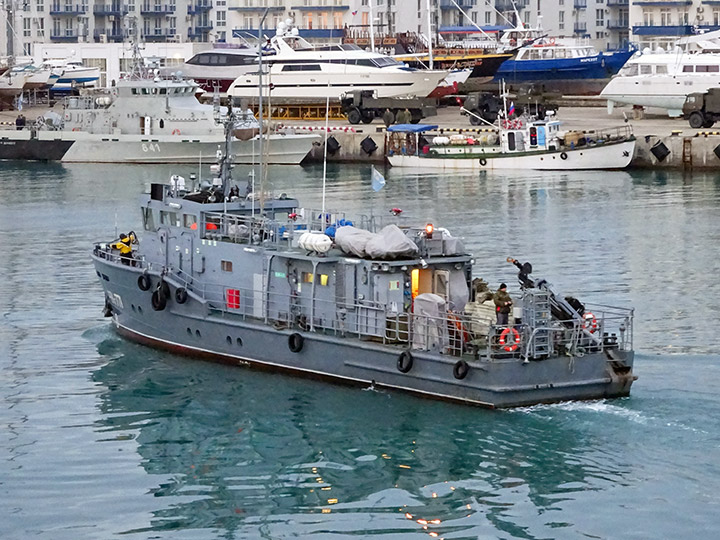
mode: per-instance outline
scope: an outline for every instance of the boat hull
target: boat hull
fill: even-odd
[[[261,312],[256,318],[231,316],[226,312],[214,311],[210,305],[193,295],[182,305],[171,300],[162,312],[153,310],[151,303],[152,291],[140,291],[137,281],[142,272],[139,268],[121,265],[93,255],[93,261],[112,311],[113,325],[121,335],[144,344],[178,353],[236,365],[249,365],[273,371],[284,371],[310,377],[328,378],[341,383],[397,389],[428,397],[496,408],[501,408],[580,399],[595,399],[628,396],[634,378],[632,374],[633,353],[628,351],[592,352],[580,358],[560,357],[525,363],[518,358],[470,361],[468,376],[460,380],[452,376],[457,357],[412,350],[414,360],[411,372],[403,373],[397,369],[398,357],[405,348],[333,335],[278,328],[264,324]],[[289,337],[298,331],[304,338],[300,352],[291,352]],[[151,276],[154,284],[159,277]]]
[[[142,163],[146,164],[177,163],[197,164],[200,160],[208,161],[214,159],[218,146],[224,142],[216,137],[195,137],[167,136],[147,137],[132,135],[102,135],[79,132],[57,131],[11,131],[0,132],[0,159],[15,160],[61,161],[67,163]],[[318,135],[271,135],[267,147],[269,164],[299,164],[311,150],[313,141],[318,139]],[[259,146],[256,139],[247,141],[235,141],[233,145],[234,162],[242,164],[256,163]]]
[[[466,149],[470,151],[449,156],[424,156],[396,154],[386,157],[393,167],[408,167],[428,169],[459,170],[506,170],[517,169],[540,170],[597,170],[626,168],[632,160],[635,146],[635,139],[614,143],[607,143],[600,146],[585,146],[566,150],[508,153],[492,152],[480,153],[471,147]]]

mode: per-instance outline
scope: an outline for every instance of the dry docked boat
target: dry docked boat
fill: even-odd
[[[414,124],[391,125],[386,132],[386,158],[393,167],[416,167],[428,169],[464,169],[487,170],[510,169],[557,170],[621,169],[627,167],[632,159],[636,142],[630,126],[584,132],[565,132],[560,130],[560,122],[556,120],[539,120],[531,121],[516,120],[503,123],[507,126],[494,129],[487,129],[477,134],[470,130],[466,134],[436,135],[438,126]]]
[[[447,71],[418,70],[410,68],[387,55],[365,51],[355,45],[343,44],[315,48],[300,36],[296,28],[280,22],[275,34],[270,40],[270,56],[263,55],[263,63],[269,63],[269,71],[263,74],[264,88],[272,88],[271,98],[274,103],[289,102],[325,102],[327,98],[336,102],[342,94],[358,89],[373,89],[378,97],[391,97],[409,95],[427,97],[447,75]],[[238,77],[228,88],[228,95],[238,98],[258,99],[259,75],[256,70]]]
[[[136,242],[132,233],[94,247],[92,259],[105,296],[105,312],[121,335],[141,343],[179,353],[239,365],[246,365],[366,386],[395,388],[430,397],[492,407],[508,407],[566,400],[628,396],[633,380],[633,310],[584,304],[554,292],[547,282],[532,277],[532,266],[508,259],[519,268],[515,319],[508,325],[495,325],[494,310],[483,303],[485,293],[473,277],[475,260],[459,240],[444,229],[427,224],[412,226],[360,217],[351,221],[343,213],[300,209],[298,201],[283,195],[277,198],[237,197],[246,187],[233,185],[229,158],[224,157],[216,170],[221,174],[213,189],[185,189],[184,180],[173,176],[170,185],[154,184],[141,201],[144,237]]]

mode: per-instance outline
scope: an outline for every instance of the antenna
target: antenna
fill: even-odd
[[[322,199],[321,216],[322,223],[324,223],[325,217],[326,187],[327,156],[327,144],[329,128],[329,109],[330,87],[330,80],[328,77],[328,90],[326,98],[325,130],[323,165]],[[324,227],[321,226],[321,231],[324,231]]]
[[[432,71],[434,65],[432,43],[432,33],[431,10],[431,4],[430,0],[426,0],[427,17],[428,29],[428,43],[429,63],[429,67]]]
[[[265,8],[264,12],[260,20],[258,30],[258,58],[259,70],[258,75],[259,97],[258,101],[259,109],[259,144],[260,166],[260,179],[261,183],[260,192],[260,213],[264,208],[264,175],[263,152],[263,85],[262,81],[263,65],[262,61],[263,47],[262,31],[264,22],[269,12],[269,8]]]

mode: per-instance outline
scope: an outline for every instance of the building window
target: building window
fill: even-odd
[[[226,25],[226,11],[218,11],[217,14],[216,25],[219,27],[225,27]]]
[[[40,18],[38,18],[36,22],[37,22],[37,31],[36,33],[37,37],[44,37],[44,19]]]
[[[44,12],[44,0],[36,0],[36,11],[39,12]]]
[[[604,27],[605,26],[604,15],[604,9],[596,9],[596,26],[600,27]]]
[[[252,29],[253,27],[253,17],[251,16],[245,15],[243,18],[243,28],[246,29]]]
[[[489,12],[485,12],[484,17],[484,24],[489,25],[491,24],[492,13],[488,11]]]
[[[565,13],[564,11],[560,11],[559,13],[558,11],[558,28],[559,30],[563,30],[564,28],[564,18]]]
[[[654,12],[645,10],[644,12],[643,10],[643,25],[646,26],[654,26]]]
[[[720,9],[716,8],[714,9],[713,10],[713,25],[715,26],[719,26],[720,24]]]
[[[23,36],[26,37],[31,37],[31,19],[29,18],[23,18]]]
[[[668,26],[672,25],[672,20],[671,13],[670,9],[660,9],[660,25],[663,26]]]

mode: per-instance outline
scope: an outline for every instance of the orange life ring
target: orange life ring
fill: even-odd
[[[587,330],[591,333],[595,333],[598,328],[598,323],[596,318],[592,312],[585,312],[583,316],[584,321],[583,324],[583,329]]]
[[[80,131],[80,128],[76,127],[71,129],[73,130],[71,131]]]
[[[521,341],[521,338],[519,333],[515,328],[511,327],[512,328],[505,328],[500,335],[498,342],[503,348],[506,352],[514,352],[518,347]],[[509,340],[507,339],[510,334],[514,336]]]
[[[556,42],[554,37],[550,37],[548,41],[549,45],[555,45]]]
[[[172,131],[172,135],[180,135],[181,133],[181,131],[177,128]]]

